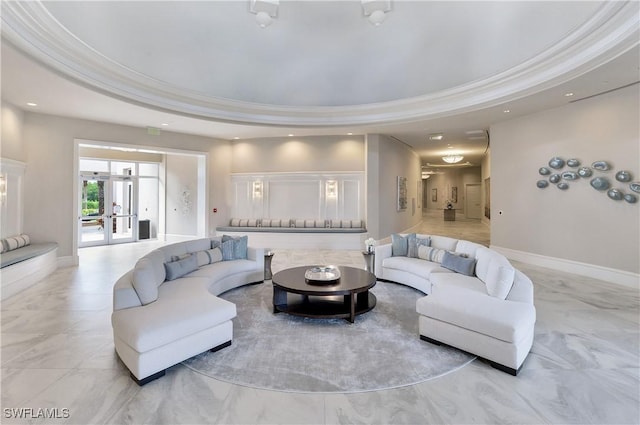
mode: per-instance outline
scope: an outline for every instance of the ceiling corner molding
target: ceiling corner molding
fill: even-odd
[[[171,85],[134,71],[101,54],[73,35],[54,18],[40,1],[18,2],[2,2],[2,36],[21,51],[56,72],[77,83],[113,97],[150,108],[209,120],[242,124],[311,127],[334,127],[373,124],[407,123],[427,118],[438,118],[477,110],[515,100],[558,85],[608,62],[639,45],[639,2],[605,2],[591,18],[561,41],[544,52],[515,67],[485,79],[423,96],[374,104],[342,107],[303,107],[259,104],[212,97]]]

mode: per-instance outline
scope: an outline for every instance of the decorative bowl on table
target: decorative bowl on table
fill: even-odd
[[[310,284],[323,285],[329,285],[338,283],[340,279],[341,274],[339,269],[335,266],[330,265],[328,266],[318,266],[310,268],[305,271],[305,281]]]

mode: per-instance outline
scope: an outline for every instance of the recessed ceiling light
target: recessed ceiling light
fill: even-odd
[[[443,134],[441,133],[435,133],[437,134],[433,134],[429,135],[429,140],[434,140],[438,141],[443,139]]]
[[[508,109],[503,110],[504,113],[510,113],[510,110]]]
[[[350,132],[348,133],[346,134],[348,135],[352,135],[354,134]]]
[[[170,124],[166,123],[161,123],[161,126],[167,126]]]
[[[29,102],[27,102],[26,105],[29,106],[33,107],[37,106],[37,103]]]
[[[293,134],[288,134],[289,137],[293,137],[295,135]]]
[[[568,92],[563,95],[566,97],[570,97],[574,95],[574,93],[572,92]]]
[[[483,135],[485,134],[485,130],[468,130],[470,131],[466,131],[464,132],[468,135]]]
[[[485,140],[486,138],[486,136],[471,136],[473,137],[468,137],[468,140]]]

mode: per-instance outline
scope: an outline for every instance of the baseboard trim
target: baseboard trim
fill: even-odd
[[[60,268],[77,266],[79,263],[79,257],[77,256],[65,256],[63,257],[58,257],[57,260],[57,266]]]
[[[551,269],[575,274],[609,282],[629,287],[636,289],[640,289],[640,274],[630,272],[566,259],[550,257],[496,246],[492,245],[491,248],[510,259],[528,264],[535,265]]]

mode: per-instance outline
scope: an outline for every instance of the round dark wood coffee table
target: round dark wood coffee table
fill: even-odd
[[[353,323],[356,316],[372,310],[376,304],[376,296],[368,291],[377,283],[375,275],[365,270],[352,267],[338,266],[341,276],[337,283],[329,284],[310,284],[305,281],[305,271],[315,266],[304,266],[283,270],[276,273],[272,276],[274,313],[283,312],[294,315],[315,318],[343,318]]]

